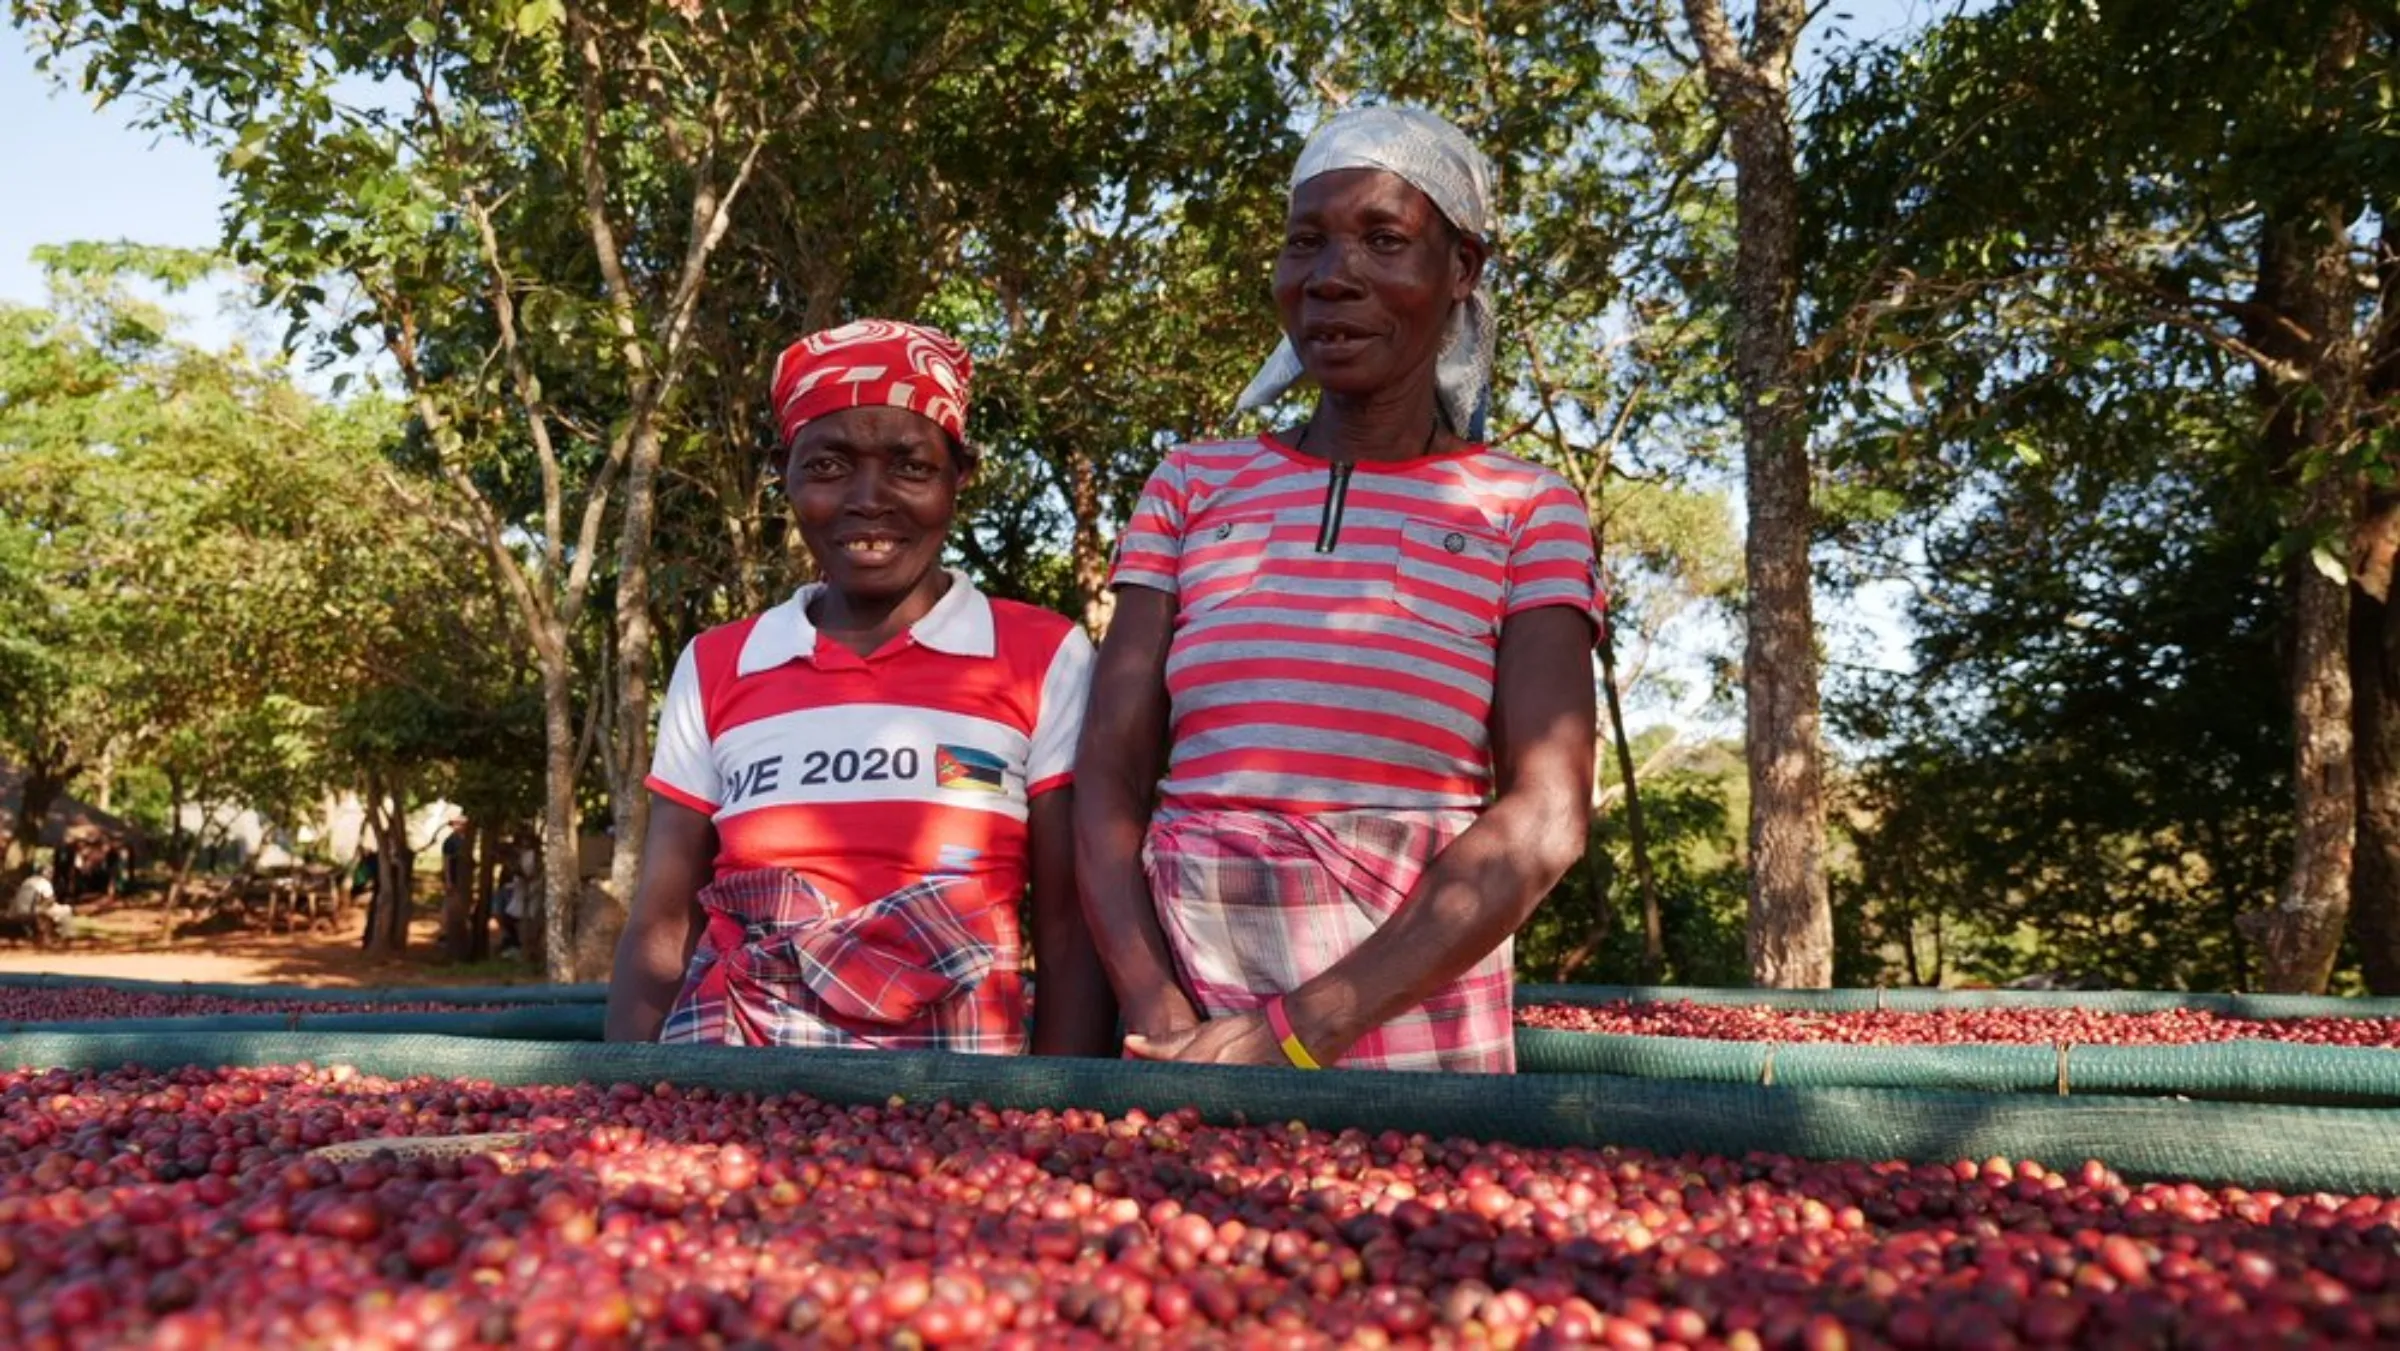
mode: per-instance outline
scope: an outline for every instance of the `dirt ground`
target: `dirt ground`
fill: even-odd
[[[246,930],[186,935],[161,942],[156,908],[136,904],[78,918],[76,937],[44,949],[22,940],[0,937],[0,973],[49,973],[151,980],[296,985],[320,988],[541,983],[541,973],[525,961],[487,961],[467,966],[449,964],[438,951],[439,923],[431,914],[420,914],[412,923],[408,952],[397,958],[369,959],[361,949],[364,910],[354,910],[332,931],[263,932]]]

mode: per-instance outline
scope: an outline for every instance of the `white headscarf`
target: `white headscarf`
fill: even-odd
[[[1495,233],[1493,170],[1484,156],[1456,127],[1430,112],[1405,105],[1350,109],[1329,120],[1310,137],[1292,174],[1291,190],[1324,173],[1353,168],[1381,169],[1399,176],[1430,198],[1454,227],[1490,245]],[[1486,269],[1469,300],[1453,309],[1437,371],[1440,413],[1454,434],[1480,440],[1488,407],[1495,343],[1494,307]],[[1274,402],[1303,374],[1303,366],[1287,336],[1241,394],[1236,412],[1245,412]]]

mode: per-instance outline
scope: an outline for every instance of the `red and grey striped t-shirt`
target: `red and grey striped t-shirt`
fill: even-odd
[[[1176,447],[1152,476],[1123,535],[1110,584],[1152,587],[1180,602],[1167,667],[1173,745],[1161,805],[1170,809],[1240,808],[1306,812],[1357,809],[1478,809],[1491,787],[1489,723],[1500,629],[1508,615],[1559,604],[1602,618],[1588,517],[1580,496],[1553,472],[1479,445],[1445,456],[1355,464],[1335,551],[1314,552],[1332,466],[1269,437]]]

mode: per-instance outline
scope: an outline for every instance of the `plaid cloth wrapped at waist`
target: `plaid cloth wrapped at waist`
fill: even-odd
[[[928,877],[845,914],[814,883],[789,869],[771,868],[723,874],[698,894],[708,923],[661,1033],[661,1042],[930,1050],[1014,1054],[1026,1050],[1024,995],[1013,915],[988,899],[978,879],[957,874]]]
[[[1387,920],[1413,892],[1427,867],[1476,817],[1466,810],[1352,811],[1300,814],[1229,809],[1160,812],[1146,840],[1145,869],[1164,932],[1186,987],[1208,1018],[1246,1012],[1312,979],[1346,956]],[[1361,1039],[1340,1060],[1341,1067],[1505,1073],[1514,1071],[1513,939],[1484,957],[1456,980]]]

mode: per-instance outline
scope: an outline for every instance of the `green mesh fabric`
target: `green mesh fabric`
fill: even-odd
[[[1195,1108],[1211,1120],[1269,1126],[1294,1119],[1327,1129],[1393,1130],[1554,1146],[1622,1146],[1734,1156],[1760,1150],[1819,1159],[2033,1159],[2060,1169],[2097,1157],[2131,1177],[2297,1190],[2400,1193],[2400,1114],[2375,1110],[2094,1096],[2068,1098],[1905,1089],[1702,1083],[1592,1075],[1453,1076],[1174,1066],[1106,1061],[489,1040],[410,1034],[185,1032],[143,1033],[26,1032],[0,1038],[0,1063],[22,1067],[350,1065],[367,1074],[477,1079],[501,1083],[673,1083],[731,1092],[802,1093],[842,1103],[949,1100],[1022,1108],[1078,1106],[1113,1112]]]
[[[1789,1044],[1518,1029],[1519,1070],[1534,1074],[1604,1074],[1723,1083],[1940,1089],[2002,1093],[2152,1095],[2288,1104],[2400,1107],[2400,1051],[2260,1041],[2141,1046],[1889,1045]],[[1787,990],[1535,985],[1518,987],[1519,1005],[1682,1002],[1825,1012],[1884,1010],[1914,1012],[2004,1007],[2077,1008],[2128,1014],[2193,1009],[2242,1018],[2400,1017],[2400,1000],[2119,991],[2091,992],[1892,990]]]
[[[53,1022],[0,1022],[0,1034],[13,1035],[32,1033],[119,1034],[134,1033],[219,1034],[274,1032],[310,1032],[367,1035],[420,1034],[453,1037],[556,1042],[601,1041],[605,1006],[598,1003],[555,1003],[476,1011],[330,1013],[320,1012],[254,1013]]]
[[[2147,1046],[1893,1045],[1787,1044],[1581,1033],[1520,1027],[1517,1040],[1521,1074],[1613,1075],[1719,1083],[1811,1087],[1868,1087],[2030,1094],[2171,1096],[2266,1103],[2400,1107],[2400,1051],[2259,1041]]]
[[[2386,999],[2145,991],[2096,991],[1936,990],[1912,988],[1811,990],[1681,987],[1566,985],[1520,985],[1516,993],[1517,1005],[1687,1002],[1697,1004],[1823,1011],[1893,1010],[1915,1012],[1987,1008],[2079,1008],[2118,1013],[2147,1013],[2190,1008],[2243,1018],[2350,1017],[2400,1017],[2400,999]]]
[[[540,984],[431,987],[323,988],[295,986],[163,981],[43,974],[0,974],[0,987],[43,989],[99,988],[139,993],[259,1000],[288,1000],[327,1003],[429,1003],[463,1005],[490,1004],[596,1004],[606,1001],[606,984]]]

